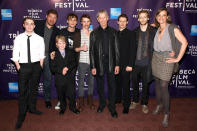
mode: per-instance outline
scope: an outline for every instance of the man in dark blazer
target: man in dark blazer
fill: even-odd
[[[133,66],[135,62],[136,49],[136,45],[134,41],[135,37],[134,38],[134,33],[128,29],[127,30],[128,18],[126,14],[121,14],[118,18],[118,22],[117,22],[119,26],[118,37],[119,42],[120,60],[120,71],[118,75],[116,77],[117,90],[116,93],[116,104],[121,102],[123,99],[123,112],[124,114],[128,114],[131,101],[130,94],[130,72],[126,71],[126,67],[128,66],[133,67]]]
[[[55,39],[58,34],[59,34],[59,29],[55,26],[56,20],[57,22],[58,15],[57,11],[53,9],[49,9],[51,10],[48,10],[46,16],[46,20],[41,20],[35,21],[35,25],[36,25],[35,29],[35,33],[43,37],[44,38],[45,46],[45,55],[46,57],[44,61],[43,72],[43,80],[44,94],[45,104],[47,108],[51,108],[52,107],[51,102],[51,89],[52,75],[49,66],[49,61],[50,59],[49,54],[56,49],[55,43]]]
[[[67,95],[68,97],[70,102],[69,103],[69,109],[76,114],[79,114],[80,112],[80,111],[76,109],[75,94],[75,88],[76,87],[72,86],[72,81],[70,81],[70,77],[72,76],[72,70],[76,68],[77,66],[75,59],[73,56],[73,52],[71,50],[67,49],[66,48],[66,40],[65,36],[59,36],[59,34],[56,38],[56,45],[58,49],[55,52],[55,57],[51,52],[51,57],[50,66],[51,70],[55,75],[55,85],[58,93],[58,97],[60,102],[60,109],[61,109],[59,113],[60,115],[64,114],[64,113],[66,109],[66,101],[65,99]]]
[[[153,78],[152,75],[151,63],[153,50],[154,37],[156,32],[156,29],[150,25],[148,24],[149,18],[149,12],[145,10],[143,10],[138,12],[138,20],[140,25],[134,30],[135,34],[135,42],[137,46],[137,49],[135,62],[134,66],[132,70],[132,77],[133,97],[133,101],[130,106],[130,109],[135,109],[138,104],[139,106],[139,85],[140,79],[142,82],[142,97],[141,99],[142,111],[145,115],[146,114],[149,112],[148,106],[149,92],[149,85]]]
[[[97,15],[97,19],[100,25],[100,26],[91,32],[90,37],[90,65],[92,72],[93,75],[96,75],[97,84],[98,84],[97,88],[99,96],[99,106],[97,110],[98,113],[104,112],[103,111],[106,105],[105,95],[104,88],[104,84],[105,76],[107,76],[108,90],[108,97],[109,99],[108,104],[108,108],[110,112],[112,117],[117,118],[118,116],[115,105],[115,96],[116,90],[115,77],[119,72],[119,53],[118,46],[117,31],[111,27],[107,24],[109,17],[107,11],[103,10],[100,10]]]

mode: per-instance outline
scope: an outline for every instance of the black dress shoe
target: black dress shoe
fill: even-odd
[[[65,111],[66,110],[60,110],[59,115],[63,115]]]
[[[79,110],[75,108],[76,109],[72,109],[71,111],[76,114],[79,114],[81,112]]]
[[[97,111],[98,113],[102,113],[104,109],[103,107],[98,107]]]
[[[123,110],[123,114],[128,114],[129,112],[129,108],[124,108]]]
[[[118,116],[117,112],[115,111],[116,112],[111,112],[111,115],[113,118],[117,118]]]
[[[51,108],[52,106],[51,102],[49,101],[45,101],[45,104],[46,108]]]
[[[17,121],[16,126],[15,124],[15,129],[20,129],[22,127],[22,123],[24,122],[21,121]]]
[[[29,110],[29,113],[33,114],[40,115],[43,113],[37,110]]]

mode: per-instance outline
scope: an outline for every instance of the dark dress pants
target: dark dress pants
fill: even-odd
[[[40,79],[41,69],[40,62],[34,62],[36,63],[26,64],[20,64],[19,77],[19,84],[18,82],[19,90],[19,97],[18,101],[19,105],[19,119],[25,115],[27,110],[36,110],[37,96],[38,88]]]

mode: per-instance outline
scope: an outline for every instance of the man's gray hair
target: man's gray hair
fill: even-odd
[[[109,18],[109,16],[106,10],[102,9],[103,10],[99,10],[97,14],[97,18],[100,16],[98,15],[105,13]]]

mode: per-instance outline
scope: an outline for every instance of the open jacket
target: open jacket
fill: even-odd
[[[93,31],[91,32],[90,37],[90,65],[91,69],[96,68],[97,72],[97,75],[101,75],[100,76],[104,75],[104,63],[103,56],[104,52],[103,47],[102,30],[100,26]],[[114,29],[108,26],[107,29],[108,27],[107,31],[109,48],[109,59],[108,57],[109,63],[109,72],[114,72],[115,66],[119,66],[119,47],[117,35],[117,31]]]
[[[56,36],[59,35],[60,31],[54,24],[53,29],[50,39],[49,48],[49,54],[48,55],[53,51],[57,50],[56,45]],[[35,27],[34,32],[44,38],[44,32],[46,21],[47,20],[36,20],[35,23],[36,26]]]
[[[147,72],[147,82],[151,82],[153,80],[152,71],[151,63],[152,59],[153,51],[154,38],[157,30],[157,28],[153,27],[149,25],[148,24],[149,31],[150,35],[149,33],[148,43],[149,49],[148,47],[149,60]],[[137,47],[138,45],[139,37],[139,33],[141,29],[139,28],[141,27],[138,27],[134,30],[136,39],[135,40]],[[134,68],[132,69],[135,69],[135,65]]]

